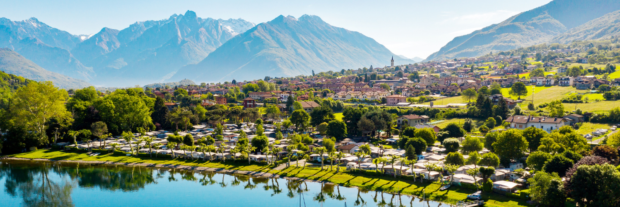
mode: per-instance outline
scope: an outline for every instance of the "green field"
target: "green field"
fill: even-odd
[[[104,161],[109,161],[127,163],[145,163],[179,165],[219,168],[235,170],[256,171],[273,173],[285,176],[304,178],[309,180],[326,181],[347,186],[356,186],[363,190],[375,190],[390,193],[400,193],[412,195],[421,195],[423,191],[428,199],[454,204],[459,201],[465,200],[467,195],[477,191],[473,189],[460,188],[455,186],[446,191],[439,191],[441,184],[427,181],[423,182],[419,179],[415,182],[409,179],[396,179],[390,176],[374,175],[368,173],[344,172],[342,171],[338,173],[334,170],[325,170],[321,171],[319,167],[312,167],[296,168],[293,161],[292,166],[281,171],[274,170],[268,166],[252,164],[248,165],[245,161],[229,161],[225,163],[194,160],[145,158],[122,156],[117,156],[109,154],[91,157],[84,153],[77,153],[47,150],[36,151],[12,155],[12,157],[27,158],[36,159],[34,158],[65,160]],[[486,206],[508,207],[527,206],[526,200],[517,199],[494,193],[485,193],[482,198],[486,200]]]
[[[554,88],[553,86],[551,87],[540,87],[526,86],[528,91],[527,95],[521,96],[521,99],[530,99],[531,101],[532,94],[535,96],[542,91],[543,91],[547,89]],[[508,97],[512,99],[516,100],[520,97],[518,96],[516,96],[510,95],[511,88],[503,88],[502,87],[501,92],[504,97]]]
[[[599,129],[608,129],[612,126],[609,124],[602,124],[596,123],[584,122],[582,126],[577,130],[576,131],[577,133],[582,135],[589,134]]]
[[[462,96],[455,96],[453,97],[449,97],[441,99],[436,100],[434,101],[434,105],[444,105],[458,103],[467,103],[467,101],[465,100],[463,100]],[[421,104],[428,105],[431,103],[429,102],[425,102]],[[470,101],[475,102],[475,98]]]
[[[342,121],[343,117],[343,113],[341,112],[339,113],[334,113],[335,119],[341,121]]]

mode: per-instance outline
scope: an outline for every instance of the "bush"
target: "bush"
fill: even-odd
[[[445,139],[442,144],[443,144],[446,149],[446,152],[454,152],[458,151],[460,143],[457,138],[447,138],[449,139]]]
[[[487,179],[487,181],[483,183],[482,190],[485,192],[492,192],[493,185],[493,181],[491,179]]]

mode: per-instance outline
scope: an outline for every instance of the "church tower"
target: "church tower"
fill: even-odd
[[[391,67],[394,67],[394,60],[392,55],[391,63]]]

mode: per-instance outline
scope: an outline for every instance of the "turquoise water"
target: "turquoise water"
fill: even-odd
[[[411,203],[412,197],[345,187],[314,182],[306,182],[284,179],[258,178],[241,175],[236,175],[140,167],[100,166],[77,164],[62,164],[47,162],[28,162],[4,161],[0,164],[0,197],[0,207],[25,206],[267,206],[271,207],[316,206],[358,206],[406,206],[417,207],[442,205],[436,202],[422,201],[416,198]]]

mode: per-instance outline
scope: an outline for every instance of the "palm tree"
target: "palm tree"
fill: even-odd
[[[324,164],[324,159],[323,155],[325,154],[326,150],[326,148],[324,147],[318,147],[314,148],[315,153],[319,154],[321,162],[321,171],[323,170]]]
[[[336,156],[336,153],[332,151],[333,152],[329,152],[329,156],[328,154],[330,161],[330,171],[334,170],[333,169],[333,162]]]
[[[132,154],[134,154],[133,147],[131,144],[132,139],[134,138],[133,134],[132,134],[129,132],[123,132],[122,135],[123,140],[125,140],[130,147],[131,153]]]
[[[175,147],[177,143],[173,142],[168,142],[166,146],[169,150],[170,148],[171,154],[172,155],[170,156],[175,157],[174,151],[173,150]]]
[[[203,157],[203,161],[206,161],[206,156],[207,158],[206,151],[207,145],[204,143],[200,143],[200,145],[199,149],[202,153]]]
[[[110,145],[112,148],[112,152],[113,152],[118,148],[119,144],[117,143],[111,143]]]
[[[154,140],[153,138],[149,136],[146,136],[142,138],[144,141],[147,146],[148,144],[149,152],[149,156],[152,157],[152,143]]]
[[[396,174],[397,174],[395,169],[394,167],[395,161],[396,163],[399,159],[399,156],[393,155],[390,156],[391,167],[392,165],[392,170],[394,174],[394,178],[396,178]]]
[[[251,161],[250,156],[251,152],[256,150],[256,147],[254,147],[249,144],[248,145],[243,148],[243,149],[247,155],[248,163],[249,164],[251,164]]]
[[[139,154],[140,146],[140,144],[144,141],[143,138],[137,138],[135,142],[136,146],[136,154]]]
[[[208,160],[212,161],[213,159],[212,151],[213,152],[217,151],[216,150],[215,146],[213,145],[209,145],[207,146],[206,146],[205,150],[209,153],[209,157],[210,159]]]
[[[402,169],[403,165],[408,165],[409,162],[407,158],[401,158],[399,159],[400,163],[400,170],[401,174],[403,172]]]
[[[282,148],[274,147],[272,150],[273,155],[275,155],[277,161],[279,158],[279,154],[282,150]]]
[[[270,163],[269,154],[271,154],[271,149],[270,151],[269,147],[266,147],[261,151],[266,155],[267,161],[268,166]]]
[[[78,146],[76,137],[79,136],[80,132],[81,131],[76,131],[70,130],[69,129],[68,134],[73,137],[73,139],[76,149]]]
[[[303,154],[306,152],[300,151],[297,152],[296,167],[299,167],[299,162],[300,158],[303,159],[305,155]]]
[[[197,146],[188,146],[188,150],[190,150],[191,158],[194,159],[196,158],[193,156],[193,155],[197,148]]]
[[[288,147],[287,145],[288,157],[288,163],[287,167],[290,167],[292,157],[295,153],[294,151],[296,150],[296,146],[294,145],[289,145]]]
[[[378,167],[378,163],[379,165],[381,161],[379,160],[382,158],[376,158],[372,160],[372,163],[375,164],[376,168],[376,169],[377,174],[379,169]]]
[[[361,158],[362,160],[365,156],[365,153],[361,151],[358,151],[353,154],[358,158],[358,170],[362,169],[361,168],[361,160],[362,162]]]
[[[226,160],[224,153],[226,149],[226,145],[227,146],[223,141],[218,149],[219,151],[222,155],[222,161],[225,162],[225,158]]]
[[[160,149],[163,145],[160,143],[155,143],[154,145],[153,143],[153,148],[158,149]],[[159,153],[156,153],[156,158],[158,154]]]
[[[412,174],[414,179],[414,183],[416,181],[416,177],[417,177],[415,172],[412,170],[414,170],[414,166],[416,162],[417,164],[417,160],[413,159],[409,159],[411,160],[408,160],[408,162],[411,167],[410,166]]]
[[[380,158],[380,160],[382,164],[382,170],[381,168],[382,174],[385,174],[385,168],[384,170],[385,165],[389,162],[389,160],[385,158]]]
[[[337,163],[337,173],[339,172],[340,168],[340,160],[345,157],[344,153],[340,152],[339,151],[336,155],[337,160],[338,158]]]

